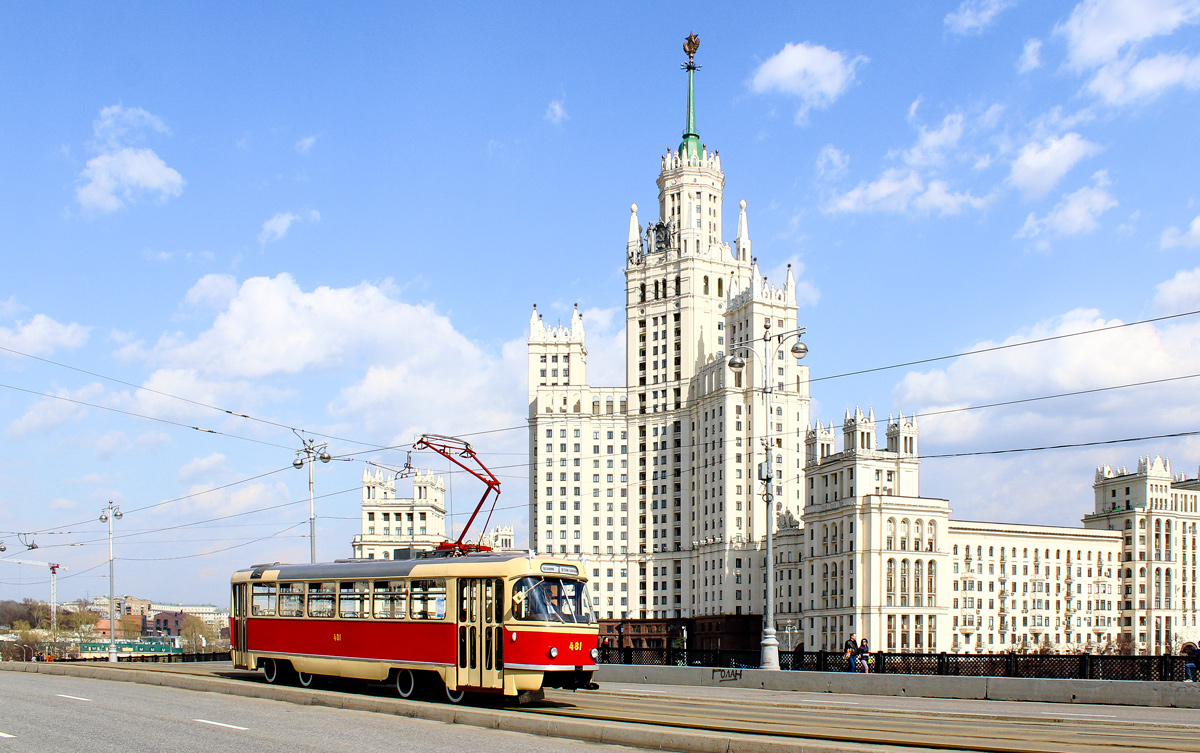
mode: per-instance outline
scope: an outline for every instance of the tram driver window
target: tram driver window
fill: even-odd
[[[410,585],[411,595],[412,619],[421,620],[443,620],[446,615],[446,584],[444,579],[424,579],[420,580],[412,580]]]
[[[315,618],[329,618],[334,616],[334,592],[335,584],[331,582],[319,583],[308,583],[308,616]]]
[[[369,609],[369,594],[367,582],[340,582],[339,587],[339,613],[342,618],[359,618],[367,616]]]
[[[259,583],[253,585],[251,613],[254,616],[275,616],[276,604],[277,595],[275,583]]]
[[[401,619],[407,617],[407,588],[404,581],[374,581],[373,586],[373,601],[374,617],[378,619]]]
[[[279,583],[279,617],[302,617],[304,613],[304,583]]]

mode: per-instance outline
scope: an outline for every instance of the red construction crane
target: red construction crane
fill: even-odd
[[[471,552],[490,551],[491,547],[473,543],[463,543],[468,531],[491,493],[495,493],[488,515],[489,523],[500,493],[500,481],[481,461],[469,443],[459,438],[433,434],[424,434],[415,442],[413,450],[429,449],[443,456],[484,483],[487,487],[456,542],[445,541],[438,545],[435,551],[442,556],[460,556]],[[464,460],[473,463],[477,468],[466,464]],[[485,530],[488,522],[484,522]]]

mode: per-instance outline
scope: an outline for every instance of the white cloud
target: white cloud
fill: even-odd
[[[1043,196],[1057,185],[1060,180],[1080,161],[1099,152],[1100,146],[1083,138],[1080,134],[1073,132],[1057,137],[1049,137],[1043,140],[1029,142],[1022,148],[1013,162],[1009,182],[1016,187],[1028,198],[1037,198]]]
[[[1200,337],[1200,321],[1183,320],[1115,329],[955,359],[945,368],[907,374],[894,389],[894,405],[926,414],[919,418],[924,454],[1089,441],[1171,432],[1194,426],[1200,418],[1200,380],[1187,380],[975,411],[927,415],[944,409],[1127,384],[1200,373],[1200,350],[1191,345]],[[1097,463],[1127,464],[1144,452],[1165,454],[1185,447],[1183,442],[1160,440],[1137,445],[1025,454],[1011,457],[927,460],[922,479],[923,493],[949,498],[961,517],[1066,523],[1091,509],[1091,475]],[[1093,309],[1077,309],[1040,321],[1001,340],[974,343],[964,351],[1011,344],[1121,324]],[[1200,269],[1185,271],[1159,286],[1153,304],[1165,314],[1195,308],[1200,301]]]
[[[904,159],[907,164],[918,167],[942,164],[945,160],[945,152],[957,145],[964,132],[963,117],[960,113],[952,113],[944,118],[942,123],[936,130],[930,130],[923,125],[919,127],[919,134],[916,144],[904,153]]]
[[[1102,66],[1087,86],[1088,90],[1097,95],[1107,103],[1113,105],[1122,105],[1151,100],[1173,87],[1180,86],[1190,89],[1200,88],[1200,56],[1193,57],[1182,54],[1164,54],[1138,60],[1131,55]]]
[[[264,222],[258,238],[259,243],[263,245],[280,240],[286,235],[292,225],[306,219],[311,222],[320,221],[320,213],[315,210],[310,210],[305,217],[292,212],[279,212]]]
[[[1200,216],[1196,216],[1192,221],[1187,231],[1181,233],[1177,227],[1171,227],[1164,231],[1161,240],[1161,248],[1182,247],[1191,247],[1200,246]]]
[[[178,475],[179,481],[190,482],[200,479],[206,479],[211,480],[213,476],[224,477],[230,475],[230,470],[226,463],[227,457],[223,454],[214,452],[206,457],[193,459],[180,468]]]
[[[964,0],[957,10],[947,15],[944,19],[944,24],[950,32],[962,35],[980,33],[990,25],[1001,12],[1015,4],[1015,0]]]
[[[9,425],[7,432],[10,436],[21,437],[48,433],[70,422],[80,420],[87,415],[87,407],[67,401],[72,400],[93,402],[104,393],[101,383],[93,383],[77,390],[59,389],[52,393],[67,400],[44,398],[34,403],[24,414]]]
[[[17,322],[14,329],[0,327],[0,346],[32,355],[45,356],[59,349],[75,349],[83,346],[88,340],[90,328],[75,323],[61,324],[43,314],[37,314],[27,322]]]
[[[1200,17],[1200,0],[1084,0],[1075,7],[1068,19],[1056,27],[1055,33],[1066,38],[1068,49],[1068,65],[1075,70],[1083,70],[1102,65],[1119,57],[1126,48],[1153,37],[1170,34],[1182,25],[1196,22]]]
[[[92,123],[96,148],[101,149],[105,148],[114,149],[132,140],[140,140],[147,129],[160,133],[169,134],[169,130],[162,120],[141,108],[127,108],[120,105],[113,105],[101,109],[97,119]]]
[[[832,180],[838,179],[844,176],[847,172],[850,160],[849,156],[828,143],[820,152],[816,162],[817,173],[819,177]]]
[[[570,118],[565,108],[565,99],[557,99],[550,102],[545,112],[544,117],[547,121],[557,125]]]
[[[126,108],[116,105],[102,109],[93,126],[95,138],[93,148],[100,153],[88,161],[80,177],[81,184],[76,190],[76,199],[86,211],[104,213],[113,212],[144,197],[155,198],[163,201],[182,192],[184,181],[179,172],[170,167],[151,149],[128,145],[141,139],[147,130],[163,133],[169,132],[161,120],[140,108]]]
[[[968,192],[958,193],[951,192],[946,181],[937,180],[929,181],[928,186],[917,172],[891,169],[886,171],[877,179],[869,183],[865,182],[842,194],[834,196],[823,210],[830,213],[853,213],[882,212],[950,215],[957,214],[966,208],[983,209],[990,200],[986,197],[977,197]]]
[[[15,296],[11,296],[6,300],[0,301],[0,318],[6,319],[15,315],[25,309],[17,300]]]
[[[1040,59],[1040,54],[1042,43],[1040,39],[1028,39],[1025,44],[1020,58],[1018,62],[1018,72],[1024,74],[1041,67],[1042,63]]]
[[[308,154],[317,141],[317,136],[309,136],[299,139],[295,144],[295,150],[301,154]]]
[[[1016,237],[1033,238],[1049,235],[1067,236],[1093,232],[1099,227],[1098,218],[1107,211],[1118,206],[1118,201],[1105,189],[1111,184],[1106,171],[1099,171],[1093,175],[1093,185],[1084,187],[1066,196],[1043,219],[1037,219],[1033,213],[1028,216],[1024,225]]]
[[[1180,270],[1172,279],[1162,282],[1156,288],[1152,306],[1155,312],[1162,315],[1200,309],[1200,268],[1189,270]]]
[[[777,91],[793,95],[802,101],[796,116],[797,123],[804,123],[809,109],[827,107],[841,96],[854,82],[857,70],[868,62],[868,58],[860,55],[848,59],[844,53],[808,43],[787,43],[783,49],[760,65],[753,75],[751,86],[756,93]]]
[[[238,285],[236,279],[233,275],[212,273],[204,276],[189,289],[185,296],[185,301],[191,305],[222,309],[237,295]]]

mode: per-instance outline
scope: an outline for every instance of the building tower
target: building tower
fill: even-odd
[[[626,251],[626,378],[624,387],[598,388],[588,385],[582,368],[585,355],[582,318],[575,312],[570,327],[546,327],[536,309],[530,321],[529,352],[530,458],[530,544],[536,551],[586,559],[598,612],[602,618],[659,618],[714,614],[762,614],[768,592],[763,574],[767,512],[754,469],[768,451],[779,476],[771,480],[778,514],[799,518],[803,505],[802,430],[808,423],[808,371],[788,353],[789,343],[763,342],[763,332],[778,333],[797,329],[795,281],[789,268],[778,283],[767,282],[752,256],[745,201],[739,204],[738,234],[733,246],[722,239],[723,175],[720,155],[699,140],[695,104],[696,38],[688,39],[686,118],[681,143],[659,159],[658,217],[641,225],[637,203],[630,207]],[[727,367],[733,349],[748,363],[740,375]],[[771,390],[769,417],[762,388]]]

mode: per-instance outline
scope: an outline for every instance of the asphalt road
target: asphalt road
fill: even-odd
[[[561,753],[566,750],[593,753],[613,753],[632,749],[404,718],[395,716],[127,683],[28,673],[0,672],[0,753],[23,751],[42,753],[128,753],[133,750],[179,753],[267,753],[366,751],[417,753],[454,750],[494,753]]]

